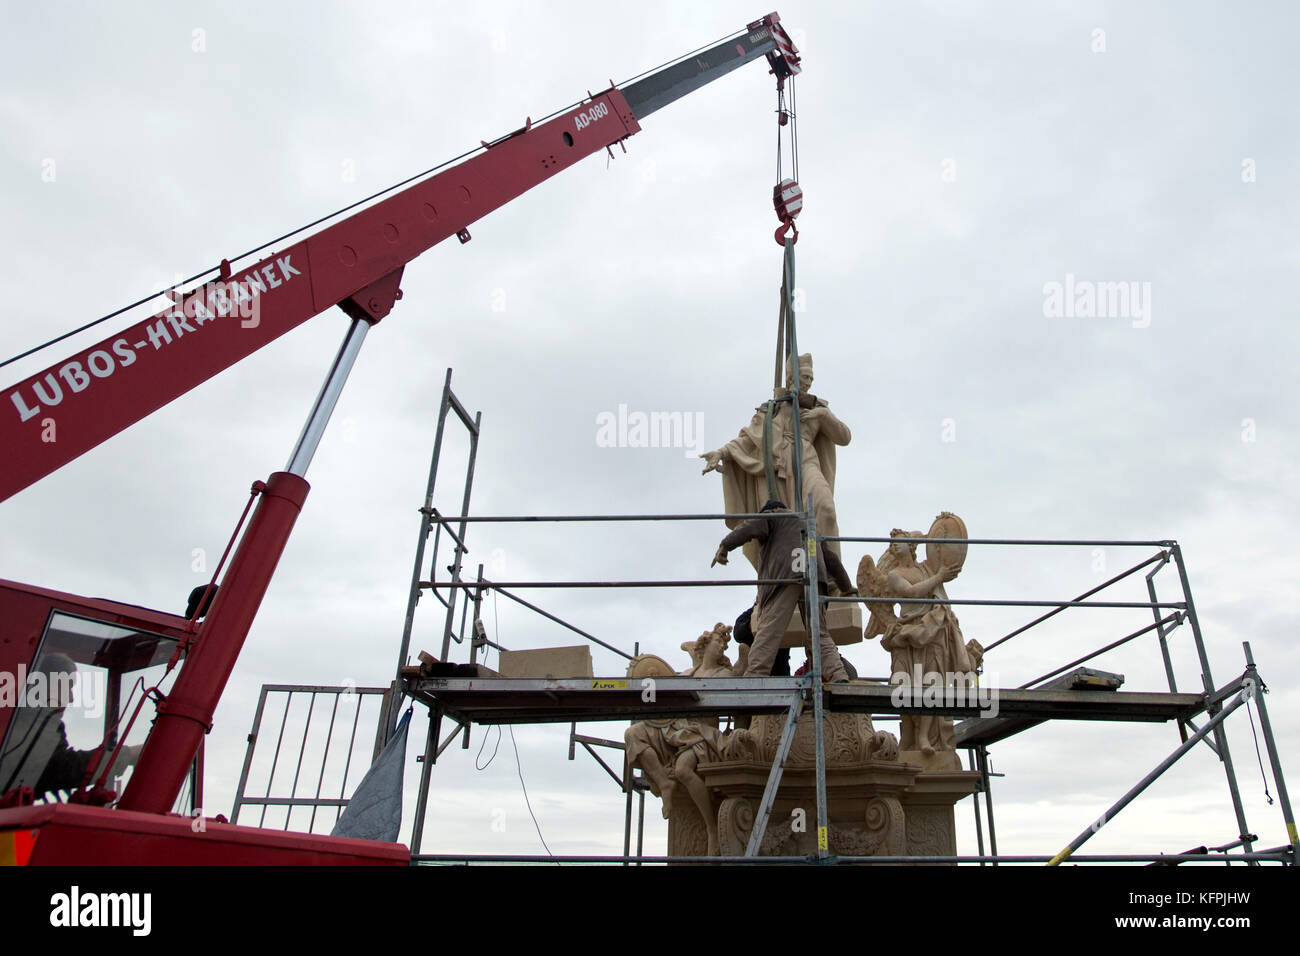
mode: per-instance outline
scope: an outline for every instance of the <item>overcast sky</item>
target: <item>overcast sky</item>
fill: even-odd
[[[1217,684],[1243,670],[1242,640],[1252,641],[1284,762],[1300,760],[1296,478],[1297,208],[1294,42],[1300,18],[1287,3],[810,3],[779,11],[805,57],[798,93],[802,185],[799,346],[815,355],[815,388],[855,435],[839,455],[837,505],[843,534],[884,535],[956,511],[976,537],[1178,539],[1184,550]],[[443,374],[484,422],[471,510],[488,515],[721,511],[721,484],[693,456],[727,442],[769,394],[780,271],[770,200],[776,165],[773,79],[754,64],[651,116],[613,161],[593,156],[471,227],[471,243],[443,243],[406,268],[403,301],[370,335],[308,476],[313,490],[232,678],[209,739],[207,813],[229,812],[259,689],[263,682],[384,685],[395,666]],[[22,4],[4,1],[0,67],[0,256],[8,295],[0,355],[9,356],[616,82],[739,29],[769,10],[730,2],[621,8],[604,3]],[[254,482],[282,468],[348,324],[333,309],[0,505],[0,577],[175,611],[212,571]],[[1054,854],[1179,742],[1173,725],[1054,723],[992,748],[1000,851]],[[501,580],[706,577],[722,525],[473,526],[468,561]],[[567,727],[520,727],[514,734],[533,809],[553,852],[608,852],[622,847],[622,795],[590,758],[567,762]],[[521,792],[509,733],[486,771],[476,770],[472,750],[452,749],[435,767],[426,851],[541,852]],[[743,590],[536,592],[529,597],[604,640],[687,664],[677,645],[744,608]],[[1200,747],[1087,845],[1091,852],[1177,851],[1237,837],[1221,764]],[[951,597],[1069,599],[1153,551],[973,548]],[[1149,622],[1143,612],[1078,609],[990,653],[984,683],[1013,687]],[[599,447],[596,419],[620,408],[703,416],[700,448]],[[1239,713],[1228,726],[1249,823],[1265,847],[1286,842],[1278,807],[1267,805],[1249,723]],[[488,633],[510,649],[570,644],[573,635],[504,600],[484,605]],[[1052,288],[1131,282],[1141,314],[1058,314]],[[1126,690],[1167,690],[1151,637],[1093,663],[1126,675]],[[1035,615],[1030,609],[959,609],[964,635],[987,644]],[[434,504],[456,514],[465,444],[449,431]],[[3,369],[9,385],[99,340],[104,328]],[[412,646],[437,652],[442,618],[425,599]],[[1181,690],[1200,684],[1187,627],[1174,640]],[[862,673],[883,673],[888,655],[873,644],[845,650]],[[959,850],[975,852],[969,800],[958,806]],[[664,829],[652,798],[646,852],[663,852]],[[621,674],[620,658],[596,647],[596,673]],[[881,546],[844,545],[848,566]],[[622,723],[587,728],[618,739]],[[419,779],[413,741],[406,784]]]

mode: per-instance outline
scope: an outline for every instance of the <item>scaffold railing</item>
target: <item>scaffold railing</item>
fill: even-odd
[[[980,776],[979,791],[984,794],[990,853],[984,853],[984,827],[977,794],[974,801],[979,854],[950,857],[834,858],[834,862],[998,863],[1105,862],[1296,862],[1295,826],[1262,696],[1264,688],[1246,645],[1247,665],[1238,677],[1221,686],[1214,684],[1180,546],[1175,540],[950,538],[817,536],[810,500],[795,514],[803,522],[810,555],[824,542],[940,544],[1023,548],[1078,547],[1156,548],[1155,553],[1072,598],[896,598],[894,604],[1041,608],[1044,612],[986,645],[986,655],[1064,612],[1090,608],[1148,610],[1153,620],[1014,688],[990,688],[998,696],[998,716],[982,716],[979,702],[899,703],[888,684],[821,685],[819,672],[796,678],[657,678],[654,704],[642,701],[639,687],[617,677],[565,680],[405,676],[402,684],[406,694],[430,709],[431,729],[419,802],[428,802],[427,774],[453,738],[473,724],[570,723],[570,750],[577,740],[595,758],[592,741],[576,733],[577,722],[700,716],[812,711],[818,739],[824,710],[887,716],[921,712],[965,719],[954,730]],[[1176,722],[1182,744],[1105,815],[1056,856],[1001,855],[997,851],[987,746],[992,743],[1051,719]],[[1223,764],[1240,833],[1235,841],[1202,854],[1080,854],[1073,852],[1179,758],[1203,741]],[[862,596],[820,593],[813,560],[803,578],[763,579],[490,580],[480,573],[476,581],[422,579],[419,589],[470,592],[476,609],[485,594],[496,592],[623,658],[632,659],[640,648],[629,652],[519,596],[515,591],[566,589],[736,587],[774,583],[806,585],[806,601],[825,604],[862,601]],[[1290,844],[1260,852],[1254,848],[1222,724],[1233,711],[1253,702],[1259,716]],[[1082,666],[1154,633],[1169,690],[1119,691],[1124,678]],[[696,521],[746,520],[756,514],[476,515],[437,516],[462,528],[477,523]],[[625,854],[614,857],[571,857],[572,862],[657,863],[670,859],[628,853],[633,792],[639,791],[643,806],[645,784],[625,765],[621,776],[600,762],[626,795]],[[1170,638],[1183,624],[1188,625],[1202,686],[1191,693],[1177,689]],[[1098,595],[1142,573],[1149,601],[1110,600]],[[1170,565],[1178,569],[1179,600],[1161,600],[1154,589],[1157,572]],[[508,857],[415,853],[414,862],[502,861]],[[819,827],[825,827],[824,757],[817,762]],[[457,722],[450,736],[442,741],[436,728],[444,715]],[[821,615],[808,614],[810,641],[816,647]],[[775,766],[765,798],[780,786],[780,766]],[[759,862],[752,854],[743,858],[710,858],[717,862]],[[762,807],[754,831],[759,837],[766,822]],[[823,849],[812,860],[833,862]],[[560,860],[522,855],[513,860]],[[809,659],[816,672],[818,654]]]

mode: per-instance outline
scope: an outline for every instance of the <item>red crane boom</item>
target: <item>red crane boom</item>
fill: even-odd
[[[401,297],[400,282],[405,264],[453,234],[468,242],[470,224],[586,157],[636,134],[645,116],[752,60],[765,56],[779,84],[800,71],[797,52],[775,13],[749,24],[746,30],[620,87],[612,87],[534,126],[530,121],[457,165],[445,169],[238,269],[224,259],[214,279],[171,295],[170,307],[14,385],[0,404],[0,501],[6,499],[314,316],[337,304],[354,320],[286,469],[252,486],[258,504],[202,623],[165,616],[171,629],[184,635],[171,662],[187,651],[172,689],[158,698],[156,718],[118,807],[22,808],[32,791],[0,793],[0,816],[0,837],[17,826],[32,835],[42,827],[51,861],[64,862],[102,813],[112,815],[121,838],[98,837],[92,856],[128,845],[131,832],[159,829],[148,821],[170,809],[194,760],[308,491],[304,474],[368,328],[386,316]],[[84,614],[82,599],[2,581],[1,600],[24,609],[22,629],[0,639],[0,667],[32,662],[44,639],[37,625],[53,607]],[[185,834],[172,828],[153,842],[140,842],[135,862],[168,861]],[[299,858],[336,860],[361,851],[334,847],[326,838],[304,836]],[[78,804],[103,804],[116,795],[83,787]],[[9,727],[11,714],[0,710],[0,739]],[[57,427],[57,442],[46,438],[49,427]]]
[[[175,295],[172,306],[12,386],[0,411],[0,501],[5,500],[297,326],[336,305],[353,317],[373,324],[387,315],[400,295],[400,280],[405,264],[454,234],[467,242],[469,225],[586,157],[618,143],[640,130],[638,119],[749,61],[766,55],[780,79],[798,71],[798,58],[775,13],[749,25],[747,33],[620,89],[613,87],[536,126],[530,124],[488,145],[477,154],[235,272],[224,260],[216,279]],[[50,423],[57,424],[57,440],[50,440]]]

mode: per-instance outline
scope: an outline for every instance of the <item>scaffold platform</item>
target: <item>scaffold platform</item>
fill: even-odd
[[[517,724],[616,721],[786,712],[794,692],[807,689],[801,678],[682,678],[653,678],[654,699],[647,700],[642,680],[632,678],[498,679],[426,678],[406,681],[405,694],[463,724]],[[973,746],[982,721],[1014,721],[1024,727],[1050,719],[1163,722],[1190,719],[1205,711],[1205,698],[1194,694],[1051,689],[981,689],[987,704],[972,700],[942,704],[898,702],[896,688],[883,684],[853,683],[822,685],[826,711],[869,714],[941,714],[974,718],[958,746]],[[992,701],[996,715],[979,718]]]

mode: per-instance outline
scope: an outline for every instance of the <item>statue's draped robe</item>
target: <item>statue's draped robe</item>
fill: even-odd
[[[905,684],[914,684],[919,670],[923,685],[936,679],[925,676],[934,673],[940,675],[937,685],[943,687],[963,681],[957,675],[970,673],[973,669],[958,622],[949,605],[933,604],[904,604],[897,623],[889,628],[880,645],[891,654],[891,667],[894,675],[905,674]],[[940,718],[931,729],[929,743],[937,749],[953,750],[951,718]],[[892,571],[914,585],[935,573],[926,564],[895,567]],[[902,725],[902,748],[915,749],[921,742],[915,740],[915,722],[905,716]],[[946,591],[940,583],[931,596],[947,601]]]
[[[671,768],[682,751],[692,748],[701,762],[724,759],[728,739],[718,728],[718,717],[704,718],[675,718],[653,719],[633,723],[625,735],[626,756],[630,765],[641,766],[640,755],[648,750],[653,751],[664,768]],[[688,677],[734,677],[733,669],[725,659],[712,668],[702,664],[678,675]],[[648,774],[646,778],[655,796],[661,796],[657,782]]]
[[[742,429],[738,436],[724,447],[723,487],[725,511],[730,514],[759,512],[768,499],[763,444],[764,409],[759,407],[749,425]],[[805,495],[811,492],[821,517],[817,529],[819,536],[837,536],[839,532],[837,521],[825,516],[833,514],[829,501],[818,501],[823,496],[834,496],[837,436],[844,439],[837,444],[849,444],[849,429],[836,418],[819,428],[807,420],[807,410],[801,410],[801,436],[816,432],[810,447],[804,436],[803,472]],[[788,403],[781,403],[773,415],[772,430],[772,461],[784,502],[791,510],[802,510],[803,504],[795,501],[794,476],[791,455],[793,432]],[[743,546],[744,553],[754,567],[758,568],[758,542],[752,541]],[[727,519],[727,526],[733,530],[741,524],[741,519]],[[827,542],[826,546],[839,555],[839,542]]]

